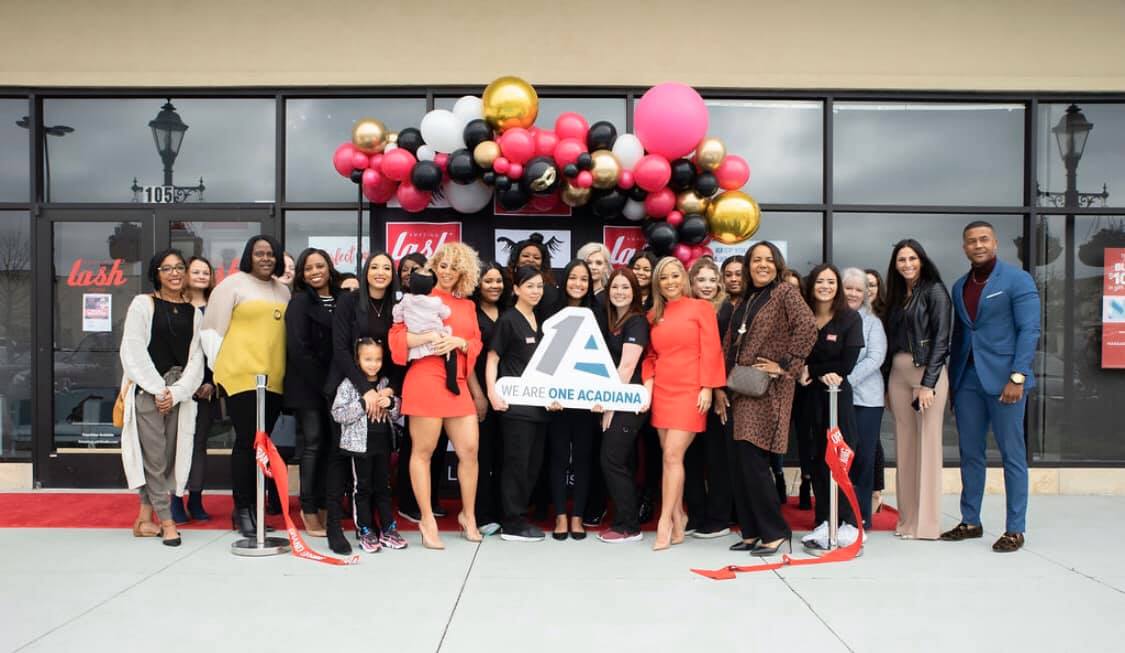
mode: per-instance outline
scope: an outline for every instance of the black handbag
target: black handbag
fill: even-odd
[[[738,364],[742,343],[745,336],[748,317],[753,311],[753,301],[745,310],[742,322],[738,331],[738,338],[735,344],[732,359],[733,365],[728,374],[726,384],[728,389],[738,394],[753,398],[763,397],[768,392],[772,378],[768,373],[752,366]]]

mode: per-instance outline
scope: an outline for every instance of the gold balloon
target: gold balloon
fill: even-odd
[[[388,132],[383,122],[373,118],[363,118],[354,123],[352,134],[352,142],[355,147],[366,154],[382,153],[387,143]]]
[[[696,150],[696,162],[702,170],[712,171],[719,167],[726,154],[725,146],[720,139],[713,137],[709,137],[702,140]]]
[[[390,132],[387,134],[386,141],[387,144],[397,144],[399,134],[396,130],[395,132]]]
[[[591,172],[593,179],[593,187],[600,189],[610,189],[615,187],[621,170],[621,166],[615,155],[609,150],[597,150],[590,154],[593,161]]]
[[[688,190],[677,195],[676,209],[685,215],[696,214],[703,214],[707,209],[709,204],[709,200],[700,196],[693,191]]]
[[[582,188],[574,186],[569,183],[565,183],[561,195],[561,199],[567,206],[574,207],[579,207],[585,205],[589,200],[591,196],[591,188]]]
[[[538,113],[538,96],[533,87],[522,79],[512,76],[505,76],[495,80],[487,86],[482,97],[484,119],[496,130],[501,131],[515,127],[529,128],[533,125]]]
[[[714,239],[725,244],[734,244],[745,240],[753,236],[759,228],[761,213],[757,202],[750,196],[739,191],[726,191],[712,199],[706,213],[711,234]]]
[[[478,166],[487,169],[491,169],[493,163],[500,155],[500,146],[494,141],[483,141],[477,145],[473,152],[474,159]]]

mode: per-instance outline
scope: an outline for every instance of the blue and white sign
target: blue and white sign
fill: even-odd
[[[521,377],[504,377],[497,380],[496,389],[508,404],[547,407],[556,401],[565,408],[589,409],[599,405],[607,411],[639,411],[648,403],[648,393],[643,385],[622,383],[592,311],[586,308],[566,307],[543,323],[543,337]]]

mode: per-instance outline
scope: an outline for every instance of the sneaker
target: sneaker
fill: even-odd
[[[730,534],[730,530],[729,527],[714,526],[706,526],[695,530],[692,536],[699,539],[712,539],[726,536]]]
[[[369,528],[362,528],[359,532],[358,540],[361,548],[368,553],[378,553],[381,549],[380,539],[378,535]]]
[[[407,546],[407,541],[398,533],[397,529],[392,526],[384,531],[379,537],[378,541],[381,546],[388,549],[397,550],[405,549]]]
[[[802,537],[802,543],[807,544],[816,540],[822,540],[827,542],[828,534],[828,522],[824,521],[811,532]]]
[[[628,533],[614,529],[609,529],[598,533],[597,537],[600,541],[611,544],[643,541],[643,536],[641,532]]]
[[[501,530],[500,524],[493,522],[488,522],[478,527],[478,529],[483,536],[490,536],[495,534]]]
[[[543,531],[529,523],[524,522],[510,529],[505,527],[501,533],[501,538],[506,541],[538,542],[544,540],[545,536]]]
[[[685,536],[695,536],[697,532],[702,528],[699,523],[689,519],[689,520],[685,527]]]
[[[419,509],[407,509],[399,508],[396,513],[409,522],[417,524],[421,522],[421,514]]]
[[[837,535],[838,546],[842,548],[850,546],[855,543],[859,535],[859,530],[854,526],[848,523],[844,523],[838,528]],[[865,542],[866,540],[866,532],[865,534]]]

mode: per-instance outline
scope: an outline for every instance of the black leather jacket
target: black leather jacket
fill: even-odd
[[[945,286],[941,282],[922,285],[915,289],[904,310],[907,338],[915,367],[925,367],[921,383],[924,387],[935,388],[950,351],[953,317],[953,309],[950,296]]]

